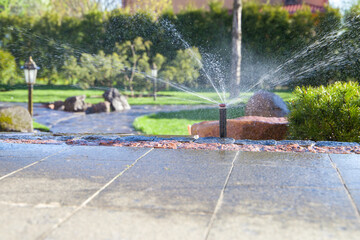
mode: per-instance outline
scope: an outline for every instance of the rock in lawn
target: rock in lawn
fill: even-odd
[[[131,109],[130,105],[129,105],[127,100],[125,96],[121,95],[117,89],[115,88],[110,88],[104,92],[103,96],[105,100],[111,103],[111,109],[114,111],[118,111],[127,110]]]
[[[8,107],[0,108],[0,131],[15,132],[33,132],[33,123],[32,118],[27,109],[20,106],[15,106],[11,107]]]
[[[86,110],[87,106],[86,102],[85,104],[85,100],[86,96],[84,95],[80,95],[82,96],[76,96],[70,97],[66,99],[64,104],[65,106],[64,110],[66,111],[73,112],[83,112]]]
[[[275,94],[271,92],[261,90],[257,92],[251,97],[246,105],[245,112],[245,116],[253,116],[274,117],[285,117],[289,112],[289,111],[285,103],[282,99],[282,98]]]

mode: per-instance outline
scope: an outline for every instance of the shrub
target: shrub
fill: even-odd
[[[15,59],[11,54],[10,52],[4,51],[0,49],[0,84],[14,84],[16,79],[16,66]]]
[[[306,139],[318,141],[322,140],[329,141],[351,141],[360,142],[360,128],[360,85],[356,82],[336,82],[328,86],[312,87],[298,87],[294,92],[294,99],[290,101],[289,128],[290,139]]]

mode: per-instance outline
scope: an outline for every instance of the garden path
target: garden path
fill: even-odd
[[[135,134],[137,133],[132,125],[134,121],[137,117],[153,113],[160,112],[177,111],[181,110],[203,108],[209,106],[199,105],[133,105],[131,109],[121,112],[101,113],[93,114],[77,113],[52,110],[47,108],[42,104],[36,103],[38,104],[34,104],[34,118],[36,122],[48,126],[53,133],[112,133]],[[27,108],[27,103],[10,103],[0,102],[0,106],[19,105]]]

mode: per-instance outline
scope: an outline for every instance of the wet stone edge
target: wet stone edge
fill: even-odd
[[[297,145],[303,147],[315,146],[316,147],[358,147],[360,144],[355,142],[320,141],[316,142],[308,140],[282,140],[278,141],[274,140],[250,140],[246,139],[240,140],[236,140],[232,138],[206,137],[200,138],[198,136],[160,135],[156,136],[148,135],[113,134],[68,134],[36,133],[18,133],[0,132],[0,140],[7,140],[5,139],[14,140],[49,140],[61,142],[74,141],[79,141],[84,143],[99,142],[110,142],[114,141],[125,142],[150,142],[171,141],[175,141],[185,143],[190,143],[192,142],[200,144],[206,144],[210,143],[223,144],[248,145],[261,145],[265,146],[288,145]]]

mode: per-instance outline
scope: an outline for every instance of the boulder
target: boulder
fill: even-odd
[[[277,140],[281,140],[286,138],[288,127],[288,122],[286,118],[263,117],[257,116],[247,116],[239,118],[227,120],[227,138],[241,139],[262,140],[267,140],[272,139]],[[206,122],[197,123],[191,126],[191,135],[199,135],[199,137],[219,137],[219,121],[204,121]]]
[[[282,98],[275,94],[267,91],[261,90],[257,92],[251,97],[246,105],[245,112],[245,116],[252,116],[275,117],[285,117],[289,112],[289,111],[285,103],[282,99]]]
[[[65,105],[64,109],[65,111],[74,112],[83,112],[86,110],[87,106],[86,102],[85,104],[85,100],[86,96],[84,95],[80,95],[82,96],[76,96],[70,97],[65,100],[64,107]]]
[[[110,112],[110,102],[106,101],[104,102],[100,102],[102,103],[95,104],[90,107],[86,109],[86,114],[98,113],[105,112]]]
[[[104,92],[103,96],[105,100],[106,101],[110,102],[111,106],[111,109],[114,111],[120,111],[127,110],[131,109],[130,105],[129,105],[127,100],[125,96],[121,95],[117,89],[115,88],[110,88]]]
[[[0,108],[0,131],[15,132],[33,132],[33,121],[31,116],[26,108],[19,106],[15,106],[11,107],[6,107]]]
[[[54,104],[54,110],[64,110],[65,108],[64,101],[55,101]]]

